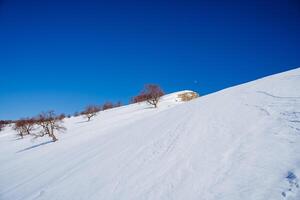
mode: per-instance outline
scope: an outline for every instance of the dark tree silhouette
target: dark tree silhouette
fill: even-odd
[[[97,113],[102,109],[98,106],[94,105],[91,105],[87,106],[83,112],[80,114],[83,114],[88,120],[89,122],[91,118],[97,115]]]
[[[114,108],[114,106],[112,102],[107,102],[103,104],[102,109],[102,110],[106,110],[109,109]]]
[[[114,107],[118,107],[122,106],[122,102],[120,101],[118,101],[114,106]]]
[[[75,116],[73,117],[76,117],[80,115],[80,113],[76,111],[73,115]]]
[[[15,121],[9,120],[0,120],[0,131],[4,129],[3,128],[7,125],[11,124]]]
[[[0,123],[0,131],[2,131],[2,130],[5,126],[6,125],[5,122],[1,120]]]
[[[147,100],[147,95],[143,93],[140,94],[132,98],[131,102],[133,103],[137,103],[142,102]]]
[[[67,116],[63,113],[61,114],[57,117],[61,120],[65,119],[66,117]]]

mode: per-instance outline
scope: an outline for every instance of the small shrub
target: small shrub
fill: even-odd
[[[122,102],[120,101],[119,101],[113,106],[116,107],[121,107],[122,106]]]
[[[88,106],[87,106],[83,112],[81,114],[85,116],[86,119],[87,117],[88,121],[90,121],[91,118],[97,115],[98,112],[102,110],[101,109],[99,106],[94,105],[90,105]]]
[[[8,125],[12,124],[14,121],[10,120],[0,120],[0,130],[1,132],[4,128],[5,127]]]
[[[114,106],[112,102],[107,102],[103,104],[102,109],[102,110],[106,110],[109,109],[114,108]]]
[[[22,138],[26,135],[30,135],[34,129],[35,121],[32,117],[31,119],[28,118],[24,119],[21,119],[15,122],[13,129],[16,130],[18,134],[16,134]]]
[[[181,100],[182,101],[189,101],[191,100],[199,97],[199,94],[195,92],[187,92],[183,93],[178,95],[178,96]]]
[[[143,102],[147,100],[147,95],[142,93],[132,98],[131,103],[138,103]]]
[[[61,114],[57,117],[61,120],[65,119],[66,117],[64,113]]]
[[[2,131],[6,124],[5,125],[4,121],[1,120],[0,123],[0,131]]]
[[[76,117],[80,115],[80,113],[76,111],[73,115],[75,116],[73,117]]]

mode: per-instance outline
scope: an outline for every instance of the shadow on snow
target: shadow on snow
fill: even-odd
[[[50,144],[48,143],[53,143],[53,141],[49,141],[45,142],[31,146],[27,148],[17,151],[16,153],[20,153],[31,149],[36,148],[43,145]]]

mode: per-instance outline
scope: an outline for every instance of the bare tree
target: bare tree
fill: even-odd
[[[36,137],[42,137],[47,135],[52,138],[53,142],[57,141],[58,140],[55,135],[55,131],[63,131],[67,129],[62,125],[62,120],[58,115],[57,117],[53,111],[47,111],[49,112],[44,112],[38,115],[35,121],[41,128],[41,131],[35,134],[32,134]]]
[[[21,119],[15,122],[15,124],[13,128],[13,129],[17,131],[19,137],[20,136],[22,138],[26,135],[27,135],[31,134],[34,129],[35,121],[33,118],[27,118],[25,119]]]
[[[153,105],[156,109],[160,98],[160,97],[164,95],[164,93],[162,89],[161,89],[159,85],[153,84],[147,84],[142,92],[139,96],[140,99],[145,99],[148,103],[152,105]]]
[[[109,102],[104,103],[102,107],[102,110],[105,110],[110,109],[114,107],[113,103],[108,101]]]
[[[119,101],[113,106],[116,107],[121,107],[122,106],[122,102],[120,101]]]
[[[0,120],[0,131],[3,130],[4,127],[13,123],[15,121],[9,120]]]
[[[76,111],[73,115],[75,117],[79,116],[80,114],[80,113]]]
[[[57,117],[61,120],[65,119],[66,117],[67,116],[63,113],[61,114]]]
[[[87,106],[83,112],[80,114],[83,114],[88,120],[89,122],[91,118],[97,115],[97,111],[98,112],[102,109],[98,106],[94,105],[90,105],[88,106]]]
[[[142,102],[147,100],[147,95],[143,93],[140,94],[136,96],[131,99],[131,103],[137,103]]]
[[[4,128],[6,124],[5,125],[5,121],[0,120],[0,130],[1,132],[3,128]]]

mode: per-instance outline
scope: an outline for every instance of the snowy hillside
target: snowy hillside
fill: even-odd
[[[89,122],[81,117],[65,119],[66,132],[58,135],[59,141],[52,143],[50,138],[43,138],[32,141],[29,136],[22,140],[17,140],[13,131],[7,128],[0,133],[0,200],[29,200],[33,199],[64,200],[90,199],[95,200],[127,199],[134,200],[150,199],[225,200],[300,200],[300,68],[261,79],[231,88],[184,103],[175,100],[176,94],[165,95],[157,110],[143,103],[130,105],[101,112]]]

